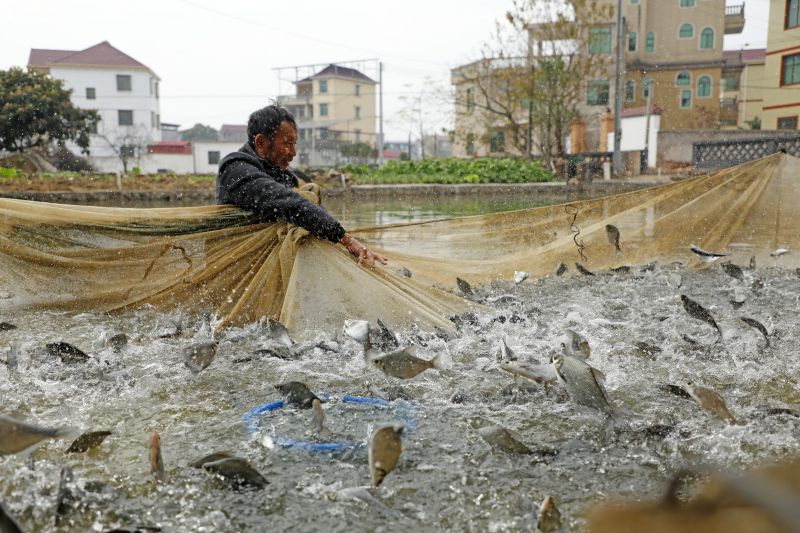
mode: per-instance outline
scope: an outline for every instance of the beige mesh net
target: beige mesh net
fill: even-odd
[[[473,305],[443,289],[454,286],[456,276],[478,283],[511,278],[515,270],[523,270],[538,278],[550,274],[560,262],[580,261],[589,269],[602,270],[619,265],[690,259],[689,244],[716,251],[730,251],[733,262],[746,262],[754,254],[760,263],[780,261],[783,266],[797,266],[798,256],[789,253],[775,260],[769,254],[777,248],[799,249],[793,223],[800,213],[800,160],[782,153],[694,179],[602,199],[496,214],[352,230],[357,237],[387,253],[391,267],[361,268],[342,247],[311,237],[304,229],[284,223],[259,224],[247,213],[229,206],[153,209],[130,209],[78,206],[0,199],[0,288],[7,293],[0,306],[3,311],[19,308],[51,308],[75,311],[117,311],[148,305],[166,309],[178,307],[188,312],[214,310],[224,325],[242,325],[267,316],[280,320],[292,330],[339,328],[345,318],[381,319],[396,327],[453,328],[447,317],[468,310]],[[606,223],[620,228],[622,254],[617,252],[606,236]],[[311,183],[299,191],[308,198],[319,202],[319,189]],[[396,266],[406,266],[413,274],[411,280],[395,273]]]

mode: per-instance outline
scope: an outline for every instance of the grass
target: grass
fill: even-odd
[[[537,162],[518,159],[474,159],[464,160],[453,158],[416,161],[390,161],[382,168],[348,165],[340,169],[349,174],[355,182],[367,184],[427,184],[431,183],[448,184],[509,183],[528,183],[553,181],[556,177]]]

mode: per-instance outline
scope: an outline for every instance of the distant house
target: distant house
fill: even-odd
[[[161,141],[161,125],[159,103],[159,78],[152,69],[113,46],[107,40],[85,49],[77,51],[69,50],[31,49],[27,67],[31,70],[47,73],[54,78],[63,81],[65,88],[72,90],[71,100],[76,107],[97,110],[101,118],[96,131],[90,138],[90,157],[93,164],[99,170],[116,172],[122,170],[122,164],[116,153],[123,149],[130,154],[133,164],[146,155],[147,145]]]
[[[219,131],[219,140],[225,142],[236,142],[243,143],[247,141],[247,125],[231,124],[223,124]]]

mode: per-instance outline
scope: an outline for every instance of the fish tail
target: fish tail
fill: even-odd
[[[442,357],[445,352],[440,352],[430,361],[431,365],[431,368],[442,369],[444,368],[444,365]]]
[[[53,436],[55,438],[75,438],[79,436],[80,432],[79,428],[72,426],[68,426],[55,429]]]

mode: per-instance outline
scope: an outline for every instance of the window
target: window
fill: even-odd
[[[122,146],[120,149],[120,156],[126,158],[131,158],[135,157],[135,147],[133,146],[129,146],[125,145],[127,146]]]
[[[132,83],[130,75],[116,75],[116,82],[118,91],[132,91]]]
[[[679,38],[693,38],[693,27],[690,23],[686,23],[681,25],[679,31]]]
[[[712,28],[704,28],[701,33],[700,40],[700,49],[714,49],[714,32]]]
[[[319,80],[319,93],[323,94],[328,92],[328,81],[326,80]]]
[[[208,164],[210,165],[219,164],[220,158],[220,151],[208,151]]]
[[[501,152],[505,151],[505,131],[499,131],[493,132],[490,138],[490,152]]]
[[[680,0],[680,7],[694,7],[695,5],[695,0]]]
[[[149,80],[149,91],[150,95],[153,95],[154,93],[154,89],[155,79],[151,77]]]
[[[327,140],[328,138],[328,128],[320,128],[319,131],[319,139],[322,140]]]
[[[355,96],[360,96],[360,84],[355,84],[354,88],[354,92]]]
[[[359,106],[355,106],[354,113],[355,119],[360,119],[361,117],[361,107]]]
[[[800,0],[787,0],[786,5],[785,25],[785,29],[789,29],[793,28],[800,27]]]
[[[156,126],[156,116],[155,112],[151,111],[150,115],[151,117],[151,128],[155,128]]]
[[[321,103],[323,104],[319,104],[319,116],[321,117],[328,116],[328,104],[326,103]]]
[[[361,130],[359,129],[355,129],[354,134],[355,132],[355,142],[357,143],[361,141]]]
[[[691,108],[692,104],[692,90],[682,90],[680,96],[680,107],[685,109],[687,108]]]
[[[687,85],[691,85],[691,74],[687,71],[681,71],[676,78],[676,85],[680,86]]]
[[[632,5],[636,5],[640,4],[640,0],[630,0],[630,4]]]
[[[625,83],[625,102],[631,102],[635,100],[635,82],[632,80],[627,80]]]
[[[161,127],[160,118],[160,114],[157,113],[156,116],[156,128],[160,128]]]
[[[466,92],[466,107],[468,112],[472,112],[473,111],[475,106],[474,95],[474,89],[472,88],[468,88]]]
[[[781,85],[788,85],[800,83],[800,53],[797,54],[782,56],[782,65],[781,70],[782,74],[781,79]]]
[[[155,82],[154,88],[155,86],[155,98],[158,99],[159,97],[159,84],[157,79]]]
[[[590,28],[589,45],[589,54],[610,54],[611,50],[612,36],[610,27],[604,27],[600,28]]]
[[[646,52],[649,53],[653,53],[655,49],[655,36],[654,32],[648,32],[646,38]]]
[[[86,98],[92,100],[96,99],[96,89],[93,87],[87,87],[86,90]]]
[[[121,126],[133,126],[133,110],[118,110],[118,124]]]
[[[697,87],[697,94],[698,98],[707,97],[711,96],[711,92],[712,82],[710,77],[705,75],[698,78]]]
[[[467,135],[466,142],[466,151],[467,155],[475,155],[475,143],[474,145],[475,135],[471,133]]]
[[[633,31],[631,31],[628,35],[628,51],[631,52],[636,52],[637,48],[637,33]]]
[[[798,130],[798,119],[797,115],[792,117],[781,117],[777,119],[777,129],[782,130]]]
[[[610,82],[607,80],[593,80],[588,83],[587,100],[587,105],[607,105],[609,101]]]
[[[739,89],[739,76],[724,78],[724,91],[734,91]]]
[[[643,93],[643,98],[648,98],[650,94],[651,85],[652,83],[652,79],[646,76],[643,80],[643,87],[642,85]]]

